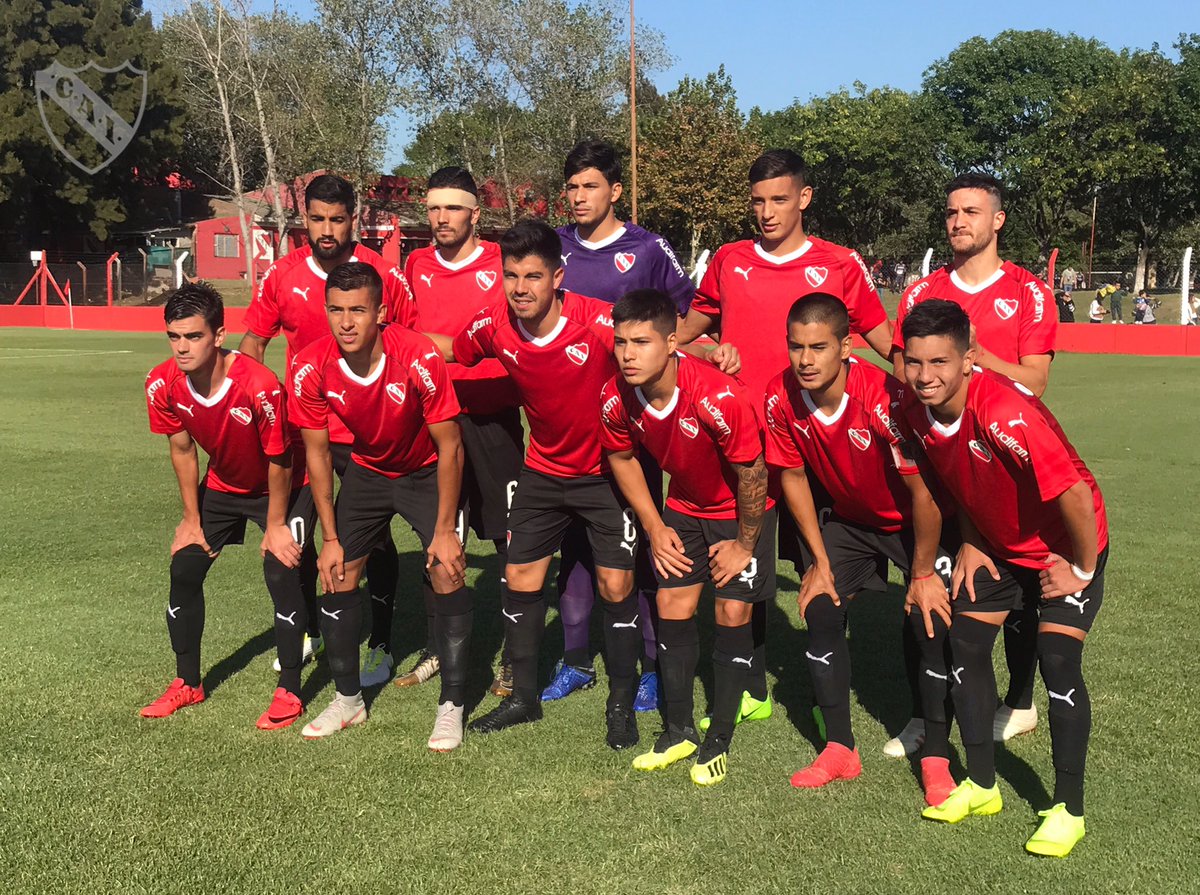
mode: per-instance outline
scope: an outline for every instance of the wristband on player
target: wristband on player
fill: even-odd
[[[331,537],[325,536],[327,537],[323,537],[323,543],[331,542],[335,542],[339,541],[339,537]]]
[[[1088,581],[1094,580],[1095,570],[1088,572],[1084,571],[1076,565],[1071,564],[1072,573],[1081,580]]]
[[[914,577],[910,579],[910,583],[915,583],[921,581],[930,579],[936,577],[936,573],[930,573],[925,575]]]

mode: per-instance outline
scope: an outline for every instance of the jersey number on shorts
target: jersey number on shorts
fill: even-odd
[[[623,540],[621,546],[629,551],[633,555],[636,549],[637,535],[634,512],[630,509],[625,509],[622,513],[624,525],[623,528]]]

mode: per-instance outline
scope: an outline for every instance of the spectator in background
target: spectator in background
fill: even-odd
[[[1103,317],[1109,313],[1102,303],[1103,297],[1106,292],[1105,287],[1097,291],[1095,296],[1091,303],[1089,311],[1089,323],[1103,323]]]
[[[1058,318],[1060,323],[1075,323],[1075,306],[1069,289],[1055,291],[1055,299],[1058,312]]]
[[[1159,302],[1149,298],[1145,289],[1143,289],[1137,295],[1134,301],[1134,324],[1153,324],[1157,323],[1154,311]]]
[[[1060,281],[1063,293],[1069,298],[1075,286],[1077,275],[1076,271],[1071,268],[1067,268],[1062,274]],[[1061,314],[1061,305],[1060,307],[1060,316]]]
[[[895,266],[895,291],[900,292],[904,292],[907,268],[903,261],[898,261]]]
[[[1119,281],[1112,284],[1109,288],[1110,311],[1113,323],[1118,324],[1123,323],[1123,300],[1126,294],[1123,289]]]

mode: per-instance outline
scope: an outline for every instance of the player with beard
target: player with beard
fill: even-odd
[[[472,603],[465,585],[465,558],[457,529],[463,458],[457,404],[440,351],[428,338],[400,325],[381,326],[383,281],[372,265],[351,262],[330,271],[325,298],[331,335],[308,346],[294,359],[291,377],[296,423],[302,431],[313,493],[323,533],[318,568],[325,593],[319,600],[320,619],[337,694],[328,707],[302,730],[306,738],[322,738],[367,720],[357,661],[362,602],[358,589],[367,558],[397,514],[412,526],[426,554],[425,584],[434,594],[436,652],[441,661],[441,692],[429,749],[444,752],[457,748],[462,742],[468,650],[472,624]],[[328,422],[336,415],[353,436],[352,452],[335,508]]]
[[[307,345],[330,334],[324,306],[324,296],[327,274],[342,263],[358,261],[372,265],[383,278],[388,321],[411,327],[416,318],[411,291],[403,275],[377,253],[353,240],[356,205],[354,190],[348,181],[330,173],[313,178],[305,189],[306,246],[295,249],[268,269],[247,311],[240,352],[262,362],[268,343],[282,331],[287,343],[286,369],[290,369],[293,358]],[[389,535],[368,560],[367,574],[373,612],[368,654],[362,666],[363,686],[378,686],[391,677],[393,662],[390,652],[391,630],[399,568],[395,546]],[[301,564],[312,628],[305,646],[306,660],[322,648],[315,624],[316,554],[310,545]],[[335,468],[341,476],[348,466],[352,437],[336,417],[329,421]],[[427,615],[431,615],[431,594],[427,594]]]
[[[973,172],[958,176],[946,186],[945,226],[953,257],[950,263],[912,285],[905,293],[898,308],[893,338],[895,374],[903,378],[903,321],[914,306],[928,299],[951,300],[963,307],[972,321],[978,364],[1025,386],[1040,398],[1047,388],[1058,323],[1052,300],[1052,289],[1032,273],[999,257],[998,240],[1005,222],[1000,181],[988,174]],[[1013,614],[1004,629],[1005,652],[1010,678],[1007,694],[997,710],[994,735],[1000,741],[1034,730],[1038,715],[1032,698],[1036,669],[1036,608]],[[922,720],[916,717],[883,749],[888,756],[901,757],[916,750],[924,733]],[[905,628],[911,675],[917,652],[911,647],[911,629]]]
[[[706,363],[676,352],[676,307],[666,293],[656,290],[634,290],[614,305],[615,353],[621,372],[607,383],[601,395],[601,440],[615,479],[641,521],[650,544],[659,585],[659,658],[666,705],[666,729],[651,751],[635,758],[634,769],[658,771],[698,752],[690,777],[698,785],[714,785],[727,775],[729,748],[745,685],[744,677],[752,670],[754,645],[750,626],[751,606],[774,596],[774,507],[768,495],[761,431],[753,402],[739,382]],[[705,583],[715,585],[714,694],[712,720],[702,745],[694,728],[693,691],[700,644],[695,614]],[[665,509],[661,512],[634,451],[644,447],[671,478]]]
[[[588,140],[578,144],[568,155],[563,168],[568,207],[576,223],[557,229],[563,244],[564,289],[611,303],[635,289],[657,289],[670,295],[680,317],[686,314],[695,291],[667,239],[616,217],[616,205],[623,195],[622,168],[614,148],[605,142]],[[556,668],[555,677],[542,695],[544,701],[560,699],[577,690],[593,687],[596,677],[591,661],[589,625],[594,605],[593,566],[582,527],[573,526],[564,539],[560,577],[560,612],[564,636],[564,656]],[[647,556],[639,557],[639,600],[643,637],[642,673],[634,706],[637,711],[651,711],[658,707],[659,682],[656,674],[655,585]],[[647,457],[643,456],[644,470],[657,504],[662,505],[662,474]]]
[[[184,512],[172,542],[167,625],[176,660],[176,677],[163,695],[140,711],[144,718],[162,718],[205,699],[200,670],[200,649],[205,617],[204,583],[209,570],[224,546],[243,542],[247,520],[253,520],[264,532],[261,548],[264,577],[274,605],[274,625],[281,672],[272,702],[256,724],[261,730],[289,727],[303,712],[299,681],[307,614],[297,565],[315,519],[310,489],[304,485],[303,454],[296,463],[282,386],[270,370],[244,355],[224,349],[224,309],[220,295],[207,283],[186,284],[168,297],[163,313],[173,358],[154,368],[145,381],[151,431],[167,436]],[[210,463],[202,479],[199,475],[197,444],[207,452]]]
[[[1090,698],[1082,673],[1082,649],[1103,602],[1108,539],[1105,504],[1096,481],[1049,410],[1027,387],[995,372],[977,368],[971,320],[958,303],[935,299],[917,303],[903,320],[904,368],[909,388],[903,403],[903,416],[950,497],[956,502],[963,543],[953,567],[953,620],[950,631],[952,695],[966,755],[967,776],[940,805],[924,809],[924,818],[955,824],[970,815],[992,815],[1002,810],[1002,800],[995,776],[993,727],[996,710],[992,649],[1001,625],[1010,614],[1032,605],[1037,613],[1036,654],[1048,695],[1054,778],[1053,806],[1040,812],[1044,820],[1026,844],[1027,852],[1065,858],[1084,835],[1084,775],[1091,720]]]
[[[427,184],[426,207],[435,245],[419,248],[408,257],[405,274],[412,287],[421,330],[455,334],[468,326],[481,308],[504,300],[499,245],[480,239],[476,233],[480,212],[477,187],[470,173],[462,167],[445,167],[431,174]],[[459,418],[466,455],[463,487],[466,500],[466,520],[478,538],[493,541],[502,575],[507,555],[507,519],[509,499],[515,490],[524,457],[524,435],[516,389],[499,361],[487,358],[472,368],[454,364],[448,368],[463,415]],[[438,657],[425,652],[411,672],[395,679],[399,687],[423,682],[437,666]],[[498,696],[508,696],[512,689],[511,664],[504,658],[490,690]]]
[[[720,342],[736,344],[741,352],[740,380],[760,399],[764,399],[768,382],[789,364],[786,342],[762,334],[784,332],[789,311],[795,299],[817,292],[833,295],[847,307],[852,332],[861,335],[883,358],[891,357],[891,327],[869,272],[857,252],[806,234],[803,216],[813,196],[812,175],[801,157],[791,150],[772,149],[759,156],[749,169],[750,203],[761,238],[725,244],[713,256],[679,331],[679,343],[684,346],[707,333],[719,333]],[[754,605],[755,662],[738,721],[769,718],[772,711],[765,675],[766,604]],[[808,558],[790,513],[779,513],[779,556],[805,568]]]

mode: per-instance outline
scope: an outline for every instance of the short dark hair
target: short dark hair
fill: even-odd
[[[327,173],[319,175],[311,180],[305,188],[305,201],[306,209],[313,201],[318,201],[333,205],[342,204],[350,215],[356,211],[356,199],[353,186],[345,179],[336,175]]]
[[[763,181],[785,176],[791,176],[797,179],[801,186],[812,186],[811,171],[799,154],[789,149],[771,149],[761,154],[752,164],[749,171],[749,181],[751,185]]]
[[[224,326],[224,309],[222,296],[212,285],[204,281],[186,282],[167,297],[164,309],[164,319],[167,324],[194,316],[201,316],[213,332]]]
[[[677,330],[678,314],[676,303],[664,292],[657,289],[647,288],[634,290],[622,296],[614,305],[612,315],[614,325],[633,322],[650,322],[660,334],[666,337]]]
[[[530,256],[536,256],[544,260],[551,270],[557,270],[561,265],[562,244],[558,233],[543,221],[527,219],[515,224],[500,237],[499,244],[503,260],[520,260]]]
[[[834,296],[824,293],[813,293],[796,300],[792,305],[787,316],[787,324],[789,328],[794,324],[822,323],[831,327],[836,339],[842,341],[850,335],[850,324],[848,311],[844,303]]]
[[[598,169],[610,185],[622,182],[622,167],[614,147],[606,142],[595,140],[586,140],[577,144],[567,156],[564,166],[564,182],[582,171],[592,168]]]
[[[1003,197],[1004,189],[1002,183],[993,175],[980,171],[968,171],[958,175],[946,185],[945,192],[947,196],[960,189],[977,189],[985,191],[996,199],[999,207],[1003,209]]]
[[[427,184],[427,191],[442,188],[449,188],[460,189],[478,197],[478,189],[474,178],[466,168],[459,166],[447,166],[439,169],[430,175]]]
[[[325,288],[326,296],[331,290],[352,291],[366,287],[369,291],[371,298],[376,305],[381,305],[383,298],[383,281],[379,273],[371,264],[354,261],[338,265],[328,275]]]
[[[965,353],[970,346],[971,334],[971,323],[967,312],[955,302],[938,299],[930,299],[917,304],[906,316],[901,328],[903,338],[906,344],[912,339],[936,336],[950,337],[959,351]]]

